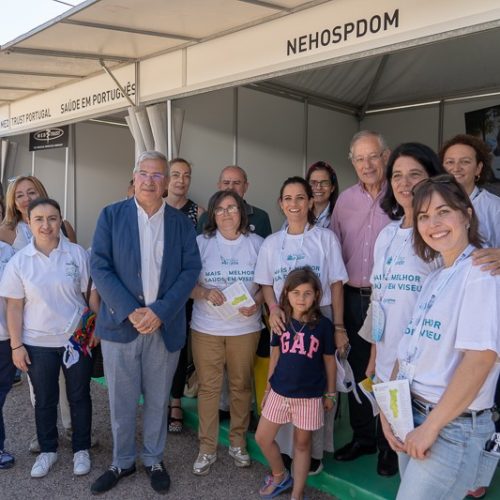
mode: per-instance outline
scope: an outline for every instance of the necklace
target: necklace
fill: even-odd
[[[303,323],[298,332],[297,330],[296,330],[293,324],[294,319],[292,318],[291,317],[290,324],[291,328],[293,332],[292,338],[294,338],[298,333],[302,333],[303,331],[303,330],[307,324],[307,322]],[[301,324],[300,321],[296,320],[299,325]]]

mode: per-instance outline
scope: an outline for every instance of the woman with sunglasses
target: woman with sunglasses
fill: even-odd
[[[432,498],[462,499],[468,492],[489,484],[496,468],[499,454],[490,453],[488,442],[494,430],[491,411],[496,382],[500,367],[496,360],[500,352],[499,317],[500,277],[492,276],[473,265],[471,253],[482,245],[478,229],[478,221],[467,193],[451,176],[445,175],[422,181],[415,189],[413,200],[414,247],[416,254],[426,262],[430,262],[440,254],[444,267],[429,274],[418,298],[410,321],[398,346],[397,359],[393,375],[408,380],[411,393],[415,429],[407,434],[403,443],[395,437],[385,418],[381,416],[384,432],[392,448],[400,453],[401,482],[397,498],[418,500]]]
[[[200,449],[192,470],[195,475],[206,475],[217,458],[217,450],[219,419],[219,407],[224,371],[226,367],[230,397],[230,444],[229,453],[237,467],[248,467],[251,463],[246,447],[246,433],[249,425],[252,396],[253,367],[262,324],[261,317],[262,292],[254,280],[254,271],[259,250],[263,241],[261,237],[248,231],[248,224],[244,201],[234,190],[216,192],[209,201],[207,223],[204,228],[204,233],[197,238],[202,264],[199,280],[191,295],[194,301],[191,323],[191,336],[193,356],[199,381],[198,404]],[[252,297],[255,303],[243,306],[247,297]]]
[[[396,356],[397,345],[410,318],[420,290],[428,274],[439,267],[439,262],[434,261],[427,263],[415,254],[412,244],[413,232],[412,190],[420,181],[444,172],[438,157],[428,146],[418,143],[403,143],[392,151],[386,168],[387,188],[380,205],[393,221],[382,230],[377,238],[374,248],[374,265],[371,277],[372,291],[371,302],[366,322],[369,329],[367,340],[372,343],[372,350],[369,364],[367,368],[367,376],[375,375],[378,382],[386,382],[390,379]],[[397,458],[384,438],[383,433],[379,432],[377,437],[380,453],[377,470],[380,475],[389,476],[397,473]]]
[[[323,161],[319,161],[312,164],[308,169],[306,176],[306,181],[310,184],[313,194],[313,210],[316,220],[315,224],[325,228],[329,228],[331,216],[334,207],[339,194],[339,186],[335,170],[327,163]]]

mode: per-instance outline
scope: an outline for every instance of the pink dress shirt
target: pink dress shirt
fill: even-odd
[[[373,252],[375,242],[380,231],[391,221],[379,205],[386,189],[386,184],[384,183],[380,192],[374,200],[359,181],[357,184],[347,189],[340,194],[333,211],[330,227],[336,234],[341,244],[343,258],[349,277],[348,284],[354,287],[370,287],[370,277],[373,265]]]

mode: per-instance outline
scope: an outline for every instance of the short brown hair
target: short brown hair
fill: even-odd
[[[482,247],[482,239],[479,233],[478,225],[478,220],[469,197],[462,186],[456,181],[452,175],[446,174],[423,180],[414,187],[413,198],[413,242],[415,253],[427,263],[433,260],[440,254],[425,243],[418,230],[418,217],[422,210],[424,205],[430,203],[430,199],[433,193],[439,194],[451,209],[460,211],[469,221],[468,238],[469,243],[478,248]]]
[[[203,233],[208,237],[214,236],[217,229],[215,210],[218,206],[225,198],[230,197],[234,198],[238,207],[240,215],[240,224],[238,230],[241,234],[245,234],[249,231],[248,226],[248,218],[244,201],[234,190],[219,190],[210,198],[207,211],[207,221],[204,227]]]
[[[471,147],[475,152],[477,163],[482,163],[482,168],[478,178],[476,184],[480,185],[493,181],[493,175],[491,167],[491,153],[487,145],[480,139],[474,136],[466,134],[458,134],[444,143],[440,150],[439,155],[441,163],[443,163],[446,152],[449,148],[455,145],[463,145]]]

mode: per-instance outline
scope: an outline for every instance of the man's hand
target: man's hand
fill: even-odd
[[[137,309],[129,315],[129,319],[138,332],[142,334],[150,334],[157,330],[161,326],[162,322],[154,312],[148,307],[143,307]]]

